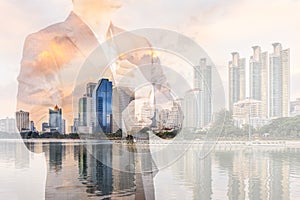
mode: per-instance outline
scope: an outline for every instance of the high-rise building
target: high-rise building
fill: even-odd
[[[83,133],[92,133],[93,131],[94,122],[93,121],[93,98],[86,95],[85,96],[79,99],[78,117],[79,121],[78,132]]]
[[[167,109],[162,109],[159,113],[159,121],[158,126],[160,130],[165,129],[166,127],[166,125],[170,111]]]
[[[144,102],[141,108],[141,119],[143,120],[142,123],[147,124],[151,124],[152,122],[152,118],[154,114],[154,109],[150,104],[149,102]]]
[[[50,130],[49,123],[47,122],[43,122],[42,125],[42,132],[50,132]]]
[[[19,131],[20,132],[24,131],[28,131],[30,127],[29,114],[29,112],[26,112],[21,110],[16,112],[16,120],[17,128]]]
[[[36,130],[35,126],[34,121],[30,121],[30,131],[36,131]]]
[[[78,132],[79,123],[79,119],[78,118],[74,118],[73,121],[73,125],[71,127],[71,132],[74,133],[78,133],[79,131]]]
[[[0,132],[7,133],[15,133],[17,132],[16,127],[16,120],[11,118],[7,118],[5,119],[1,119],[0,122]]]
[[[240,58],[238,53],[233,51],[232,56],[232,61],[229,62],[229,109],[232,113],[233,108],[233,104],[241,100],[244,100],[246,95],[246,78],[245,80],[246,75],[245,74],[246,62],[245,58]]]
[[[49,109],[49,123],[50,131],[53,132],[57,132],[61,134],[63,134],[63,126],[62,113],[62,109],[60,108],[56,105],[53,110],[51,109]]]
[[[93,95],[93,93],[97,85],[97,83],[93,83],[91,82],[87,84],[86,89],[86,96],[88,97],[92,97]]]
[[[111,133],[112,131],[112,82],[107,79],[100,79],[99,84],[96,88],[95,100],[96,106],[96,112],[97,126],[97,130],[104,133]]]
[[[78,115],[79,121],[79,126],[87,126],[87,97],[83,97],[79,99],[79,107],[78,111],[79,111]]]
[[[199,100],[198,105],[202,108],[198,109],[199,113],[198,112],[200,123],[198,124],[201,128],[206,126],[211,122],[212,118],[212,68],[207,62],[206,58],[202,58],[200,61],[200,65],[195,67],[194,74],[194,88],[196,89],[200,89],[202,92],[201,97]]]
[[[256,100],[261,101],[262,105],[262,117],[264,118],[268,118],[268,53],[266,52],[261,53],[261,48],[258,46],[253,46],[253,54],[250,59],[249,66],[249,84],[250,98]]]
[[[200,89],[192,89],[194,90],[187,91],[185,95],[183,108],[184,110],[184,119],[183,124],[184,122],[184,127],[191,128],[200,128],[202,123],[201,118],[199,114],[201,111],[201,106],[199,105],[201,98],[202,93]]]
[[[66,134],[66,121],[64,118],[62,121],[62,134]]]
[[[122,113],[133,99],[132,97],[123,90],[121,88],[115,87],[113,89],[112,100],[112,104],[113,122],[113,132],[115,132],[120,129],[125,130],[123,126],[123,118]]]
[[[166,128],[173,129],[180,129],[182,126],[183,116],[182,112],[181,107],[178,103],[179,102],[174,101],[170,111],[169,110],[168,118],[166,124]]]
[[[269,118],[289,117],[290,90],[290,49],[282,50],[281,43],[273,43],[274,52],[270,54],[269,75],[269,83],[270,87],[269,104]]]
[[[85,94],[79,99],[78,106],[78,123],[77,128],[73,123],[72,132],[86,133],[84,134],[91,133],[92,133],[96,122],[95,110],[94,106],[95,104],[93,100],[93,96],[95,96],[95,89],[97,85],[97,83],[93,83],[91,82],[86,85],[86,94]]]

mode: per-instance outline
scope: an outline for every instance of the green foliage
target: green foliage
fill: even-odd
[[[122,137],[122,129],[118,129],[115,133],[106,134],[106,136],[110,139],[121,139]]]
[[[221,110],[221,111],[217,113],[213,124],[210,130],[209,129],[209,134],[219,135],[220,137],[233,139],[234,138],[242,138],[246,139],[248,137],[249,129],[251,134],[258,133],[262,136],[266,133],[270,134],[270,138],[279,139],[300,138],[300,116],[293,117],[289,118],[281,118],[275,119],[269,124],[262,127],[258,129],[254,129],[252,126],[246,125],[241,128],[234,126],[232,115],[229,111],[225,110]]]
[[[221,111],[217,113],[215,117],[216,117],[214,122],[209,132],[210,135],[214,135],[224,137],[242,137],[246,135],[246,131],[235,126],[234,125],[232,116],[230,112],[226,110],[221,110]]]
[[[179,130],[174,130],[170,132],[161,132],[155,133],[157,136],[163,139],[171,139],[175,137],[177,135],[178,131]]]
[[[299,138],[300,136],[300,116],[295,116],[297,117],[285,118],[281,118],[275,119],[269,124],[261,128],[259,132],[262,134],[269,133],[270,135],[271,136],[269,137],[286,139],[291,138]]]

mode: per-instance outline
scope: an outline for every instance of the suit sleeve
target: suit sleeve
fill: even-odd
[[[170,87],[168,81],[168,80],[162,66],[161,65],[159,57],[155,56],[155,52],[152,48],[149,42],[147,40],[148,47],[149,49],[140,52],[140,56],[141,56],[137,64],[142,72],[145,78],[151,83],[152,83],[155,89],[155,103],[158,105],[163,105],[168,102],[172,102],[175,103],[174,100],[175,100],[171,93]],[[178,110],[178,114],[179,116],[183,116],[182,110],[179,105],[177,105],[179,109]],[[171,136],[174,138],[177,135],[175,134]]]
[[[55,75],[55,69],[57,68],[54,55],[52,53],[49,47],[49,43],[46,39],[40,38],[36,35],[31,35],[26,38],[24,46],[20,72],[18,78],[17,110],[22,110],[30,112],[30,119],[34,121],[38,126],[38,130],[40,130],[40,126],[42,122],[48,121],[48,109],[58,102],[60,94],[57,88],[58,83],[57,79]]]

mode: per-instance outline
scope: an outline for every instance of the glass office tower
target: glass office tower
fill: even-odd
[[[103,133],[111,133],[112,131],[112,82],[111,82],[107,79],[101,79],[97,87],[96,92],[96,112],[97,124],[98,126],[96,130],[97,130]]]

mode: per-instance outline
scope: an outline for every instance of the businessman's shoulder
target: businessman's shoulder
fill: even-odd
[[[87,29],[87,27],[82,21],[75,13],[71,12],[67,18],[66,17],[65,21],[53,24],[42,29],[27,36],[26,41],[33,42],[37,42],[50,41],[54,39],[59,41],[59,38],[65,38],[74,35],[74,33],[79,31],[79,32]]]
[[[61,22],[49,26],[38,31],[30,34],[26,37],[26,41],[31,42],[32,42],[39,41],[37,42],[46,41],[50,41],[56,38],[65,37],[67,34],[67,27],[65,26],[65,22]]]

